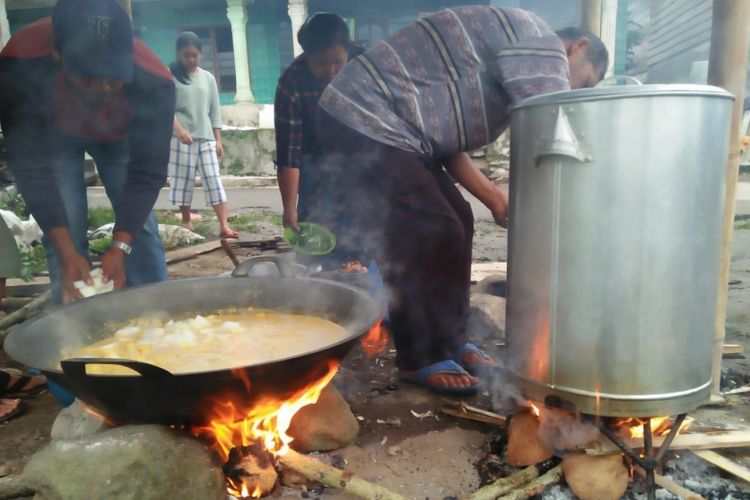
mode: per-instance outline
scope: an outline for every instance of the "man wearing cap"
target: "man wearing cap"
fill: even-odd
[[[175,103],[175,92],[170,73],[150,50],[133,37],[130,17],[115,0],[58,0],[51,17],[40,20],[17,32],[0,54],[0,124],[6,137],[8,166],[15,177],[20,191],[43,231],[55,300],[65,302],[81,298],[73,283],[81,279],[90,283],[87,234],[88,210],[83,168],[85,152],[92,156],[116,215],[112,245],[101,260],[104,281],[114,280],[115,289],[127,284],[134,286],[165,280],[167,276],[163,249],[151,209],[166,178]]]

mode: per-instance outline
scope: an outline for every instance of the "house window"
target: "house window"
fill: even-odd
[[[231,28],[227,26],[184,27],[181,31],[191,31],[197,34],[201,40],[203,47],[203,57],[200,66],[213,74],[217,82],[220,93],[236,92],[236,76]]]
[[[389,33],[388,24],[388,19],[384,17],[357,17],[354,22],[355,28],[355,40],[359,42],[363,43],[367,46],[371,46],[377,42],[387,37]]]

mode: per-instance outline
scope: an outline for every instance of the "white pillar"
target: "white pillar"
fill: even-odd
[[[299,56],[303,51],[297,40],[297,35],[308,16],[307,4],[307,0],[288,0],[288,12],[291,22],[292,31],[293,49],[294,57]]]
[[[246,5],[246,0],[227,0],[227,16],[231,24],[236,78],[236,88],[235,103],[239,104],[244,103],[250,103],[254,102],[254,98],[252,94],[250,77],[246,30],[248,19]]]
[[[601,0],[601,16],[600,37],[609,53],[609,65],[605,76],[611,76],[614,69],[616,42],[617,20],[617,0]]]
[[[6,10],[6,0],[0,0],[0,49],[3,48],[10,38],[10,28]]]

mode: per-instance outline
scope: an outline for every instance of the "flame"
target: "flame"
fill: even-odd
[[[630,437],[640,439],[644,437],[644,429],[645,419],[633,418],[628,418],[618,422],[619,426],[626,427]],[[651,417],[650,422],[653,436],[660,436],[668,434],[673,426],[669,416]],[[688,418],[683,421],[678,430],[678,434],[688,428],[693,420]]]
[[[243,409],[231,401],[219,402],[215,405],[215,416],[208,425],[191,429],[192,433],[199,437],[205,437],[214,443],[214,448],[222,460],[226,462],[232,449],[238,446],[247,446],[255,442],[260,443],[265,450],[276,456],[284,456],[289,450],[289,445],[294,439],[285,433],[289,428],[293,417],[302,407],[316,403],[322,391],[334,377],[338,369],[338,362],[330,361],[325,374],[317,380],[284,400],[271,397],[262,400],[249,409]],[[228,492],[234,496],[259,498],[263,493],[259,486],[235,483],[228,479]]]
[[[376,324],[370,329],[366,335],[361,338],[361,346],[367,357],[370,357],[381,352],[386,348],[389,339],[387,329],[382,326],[382,321]]]
[[[529,403],[530,409],[532,414],[537,417],[541,416],[540,415],[540,409],[534,404],[530,402]]]

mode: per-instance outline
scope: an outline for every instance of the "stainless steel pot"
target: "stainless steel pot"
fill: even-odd
[[[651,416],[684,413],[707,401],[710,393],[712,346],[718,279],[720,237],[732,96],[717,87],[679,85],[648,85],[589,89],[544,95],[525,101],[512,112],[509,266],[507,331],[514,372],[528,398],[586,413],[608,416]]]

